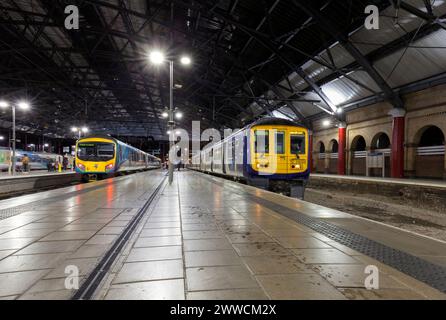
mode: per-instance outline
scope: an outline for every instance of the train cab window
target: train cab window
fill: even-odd
[[[276,137],[275,142],[276,155],[277,154],[284,154],[285,152],[285,132],[281,131],[277,131],[275,137]]]
[[[78,143],[78,153],[77,155],[80,160],[87,161],[107,161],[113,159],[114,155],[114,144],[110,143],[99,143],[94,142],[90,143]]]
[[[114,154],[114,145],[112,144],[98,144],[97,147],[97,155],[102,158],[102,157],[107,158],[113,158]]]
[[[305,152],[305,135],[299,134],[291,134],[290,137],[290,153],[293,154],[304,154]]]
[[[255,130],[254,135],[255,133],[255,153],[269,153],[269,130]]]

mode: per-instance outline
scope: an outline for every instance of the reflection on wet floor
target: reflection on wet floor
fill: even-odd
[[[188,171],[175,174],[174,185],[165,184],[154,204],[140,222],[137,229],[96,295],[96,299],[396,299],[445,299],[445,295],[429,286],[287,218],[272,208],[255,202],[245,194],[253,194],[273,202],[369,236],[432,261],[446,262],[444,255],[446,244],[426,239],[330,209]],[[79,269],[82,282],[98,263],[159,182],[163,175],[159,170],[97,183],[98,188],[58,200],[54,199],[51,205],[25,212],[0,221],[0,298],[5,299],[69,299],[75,291],[65,289],[65,266],[74,265]],[[380,286],[379,290],[366,290],[364,268],[369,265],[375,265],[379,268]],[[48,199],[49,194],[26,196],[28,200]],[[70,188],[53,193],[51,197],[62,196],[74,190]],[[8,203],[0,203],[0,207],[13,206],[13,201]]]

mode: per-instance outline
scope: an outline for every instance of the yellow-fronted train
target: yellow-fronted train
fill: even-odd
[[[249,184],[267,189],[284,189],[289,190],[289,186],[299,188],[297,197],[303,197],[303,187],[309,176],[309,136],[308,129],[289,120],[277,118],[263,118],[227,137],[222,141],[209,145],[193,156],[190,168],[201,171],[245,181]]]
[[[140,150],[114,138],[109,136],[94,135],[83,138],[77,141],[76,148],[76,155],[75,162],[76,172],[83,175],[83,180],[96,179],[101,179],[106,177],[113,176],[119,173],[128,173],[134,171],[139,171],[153,169],[161,167],[161,159]]]

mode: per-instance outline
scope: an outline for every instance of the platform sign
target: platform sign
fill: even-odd
[[[63,153],[69,153],[70,151],[70,147],[63,147]]]
[[[366,176],[369,176],[369,172],[371,168],[372,169],[376,168],[381,169],[382,173],[382,177],[385,177],[385,156],[384,152],[368,152],[366,158]]]

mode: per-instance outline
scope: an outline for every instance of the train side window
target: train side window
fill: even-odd
[[[290,137],[290,153],[293,154],[305,154],[305,135],[299,134],[291,134]]]
[[[285,132],[281,131],[277,131],[275,137],[276,137],[275,142],[276,155],[277,154],[284,154],[285,152]]]
[[[254,131],[255,137],[255,153],[269,153],[269,130],[256,130]]]

